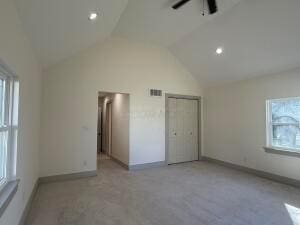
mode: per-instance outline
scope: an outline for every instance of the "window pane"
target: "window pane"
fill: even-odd
[[[7,131],[1,131],[0,134],[0,181],[4,179],[5,177],[6,162],[7,156]],[[0,79],[0,128],[4,128],[3,127],[5,123],[5,80],[1,78]]]
[[[290,99],[277,101],[273,101],[272,104],[272,122],[294,122],[299,123],[300,119],[300,98]]]
[[[2,79],[0,79],[0,126],[3,126],[4,124],[4,119],[5,109],[4,111],[5,102],[4,97],[5,99],[5,81]]]
[[[18,81],[14,81],[14,85],[13,102],[13,107],[12,124],[14,126],[18,126],[18,113],[19,109],[18,111],[19,105],[19,83]]]
[[[12,150],[11,155],[11,159],[12,159],[11,163],[12,163],[10,166],[10,173],[15,175],[16,174],[16,170],[17,154],[18,138],[18,128],[13,128],[12,131],[12,136],[10,137],[12,141],[10,148]]]
[[[295,149],[298,148],[300,149],[300,131],[298,127],[291,125],[276,125],[274,126],[273,127],[273,145],[275,146],[289,148]]]
[[[7,140],[8,132],[6,131],[2,131],[4,132],[0,132],[0,179],[1,181],[4,177],[5,178],[6,161],[7,157]]]
[[[299,125],[300,117],[300,98],[293,98],[295,99],[277,100],[273,101],[271,107],[272,105],[272,116],[273,132],[273,136],[272,145],[278,147],[296,149],[300,150],[300,123]]]

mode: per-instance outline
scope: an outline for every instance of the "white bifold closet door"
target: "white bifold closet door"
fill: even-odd
[[[168,98],[169,114],[169,148],[168,153],[169,164],[176,163],[198,160],[198,100],[183,99],[173,98]]]

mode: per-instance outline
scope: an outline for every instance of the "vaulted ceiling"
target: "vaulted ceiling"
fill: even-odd
[[[44,67],[48,67],[99,41],[103,40],[110,36],[118,22],[128,2],[127,0],[15,0],[21,19],[24,24],[25,29],[32,40],[32,44],[40,61]],[[100,17],[98,21],[92,22],[88,20],[89,13],[95,11],[100,12]]]
[[[170,7],[176,0],[71,0],[15,0],[22,20],[31,40],[36,53],[45,69],[85,48],[108,37],[113,36],[154,43],[168,48],[199,81],[202,86],[216,85],[283,70],[298,66],[300,62],[300,16],[298,12],[300,8],[300,0],[218,0],[219,12],[214,15],[202,16],[202,0],[193,0],[176,12]],[[99,19],[94,22],[88,21],[87,17],[90,11],[99,11]],[[215,51],[218,46],[224,48],[224,54],[216,56]]]
[[[130,0],[127,7],[114,31],[113,35],[117,36],[121,36],[126,38],[144,41],[148,41],[166,46],[173,44],[180,40],[184,39],[185,36],[196,30],[204,24],[225,12],[241,0],[218,0],[219,12],[218,14],[202,16],[203,0],[193,0],[188,3],[179,10],[175,11],[170,7],[179,0]],[[204,9],[207,9],[206,4]]]
[[[199,29],[191,33],[183,39],[171,46],[172,51],[190,71],[193,74],[206,86],[217,85],[238,80],[247,79],[256,76],[270,74],[286,70],[300,66],[300,46],[299,42],[300,38],[300,0],[244,0],[226,13],[205,24]],[[217,56],[214,50],[219,46],[224,47],[224,54]]]

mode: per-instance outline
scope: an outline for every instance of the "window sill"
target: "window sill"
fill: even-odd
[[[264,148],[267,153],[278,154],[287,156],[298,157],[300,158],[300,152],[291,150],[289,149],[285,149],[273,147],[264,147]]]
[[[5,210],[9,204],[16,192],[17,192],[18,186],[19,181],[17,179],[16,181],[12,181],[8,182],[0,192],[0,217],[2,216]]]

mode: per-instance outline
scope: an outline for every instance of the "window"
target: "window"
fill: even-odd
[[[19,94],[19,83],[15,76],[0,63],[0,190],[10,181],[15,178],[16,170],[16,151],[17,145],[18,123],[18,116]]]
[[[274,149],[291,151],[300,153],[300,97],[298,98],[292,98],[273,100],[268,100],[267,103],[267,147]]]

